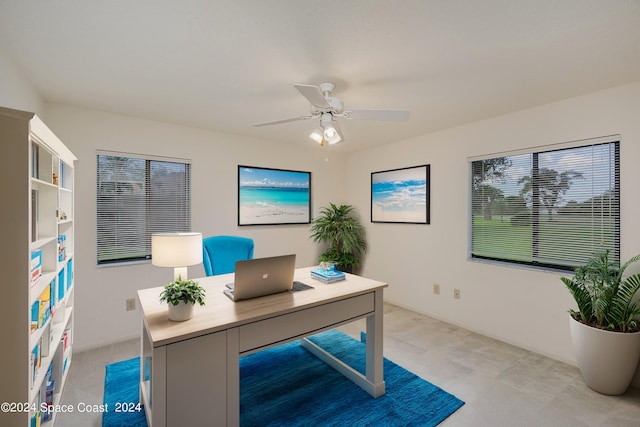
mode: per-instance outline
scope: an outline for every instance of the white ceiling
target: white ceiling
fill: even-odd
[[[64,103],[300,145],[314,144],[307,136],[319,123],[306,121],[256,128],[251,124],[309,114],[309,104],[295,89],[293,83],[318,84],[327,80],[337,85],[334,94],[343,100],[346,108],[406,108],[412,111],[411,120],[403,123],[340,120],[347,141],[329,149],[353,151],[640,80],[640,0],[466,0],[111,0],[0,0],[0,45],[48,102]]]

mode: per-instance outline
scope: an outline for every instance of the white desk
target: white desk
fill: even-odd
[[[222,293],[225,285],[233,280],[233,274],[196,279],[206,290],[206,306],[195,306],[193,319],[185,322],[169,322],[166,303],[159,303],[160,287],[137,291],[143,318],[142,331],[140,399],[144,406],[149,426],[216,425],[239,426],[239,357],[293,340],[302,339],[304,347],[348,377],[374,397],[379,397],[385,393],[383,374],[383,290],[388,284],[348,274],[347,280],[330,284],[325,284],[310,277],[310,272],[314,267],[296,269],[295,279],[314,287],[314,289],[291,293],[283,293],[234,303]],[[366,375],[357,372],[305,338],[306,337],[366,317]]]

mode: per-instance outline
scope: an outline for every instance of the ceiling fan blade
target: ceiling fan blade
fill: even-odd
[[[351,110],[343,112],[343,117],[349,119],[368,120],[391,121],[407,121],[410,117],[410,110],[403,109],[373,110],[362,109],[360,110]]]
[[[324,108],[330,107],[324,95],[321,90],[318,86],[299,84],[295,84],[296,89],[315,107]]]
[[[261,123],[253,124],[253,126],[257,127],[280,124],[296,121],[305,120],[309,119],[314,118],[314,116],[308,115],[306,116],[301,116],[293,118],[286,119]]]

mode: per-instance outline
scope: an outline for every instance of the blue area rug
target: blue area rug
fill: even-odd
[[[133,358],[128,360],[122,361],[112,364],[106,365],[104,396],[104,403],[107,404],[108,412],[104,412],[102,418],[102,427],[147,427],[144,409],[139,403],[140,362],[140,358]],[[123,407],[122,403],[129,403]]]
[[[386,394],[376,399],[308,352],[297,341],[244,357],[240,360],[241,426],[436,426],[464,404],[461,400],[388,360],[384,359],[384,372],[386,384]],[[120,401],[138,401],[139,359],[135,358],[107,366],[107,373],[105,381],[105,403]],[[337,331],[328,331],[310,339],[360,372],[364,372],[365,344]],[[117,426],[140,427],[146,426],[144,413],[124,414],[115,418],[110,404],[110,412],[103,415],[103,427]]]

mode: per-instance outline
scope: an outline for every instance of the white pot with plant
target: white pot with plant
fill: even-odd
[[[633,274],[625,278],[623,275],[627,267],[640,259],[640,254],[622,263],[609,260],[609,250],[595,255],[583,266],[576,268],[572,279],[560,278],[576,300],[578,311],[570,310],[570,330],[578,366],[585,381],[589,387],[598,392],[609,395],[620,395],[626,391],[632,380],[640,359],[640,323],[638,319],[640,308],[635,297],[640,287],[640,274]]]
[[[351,273],[359,266],[361,255],[365,253],[367,248],[365,237],[365,229],[356,215],[354,208],[350,205],[336,205],[330,202],[329,207],[321,207],[319,216],[313,219],[310,231],[312,239],[316,242],[328,244],[328,248],[319,257],[320,262],[335,263],[338,270]]]
[[[163,290],[160,295],[160,302],[168,302],[168,309],[169,319],[173,321],[185,321],[193,318],[193,310],[196,303],[202,306],[204,305],[205,290],[196,282],[192,280],[185,280],[179,279],[165,285]]]

